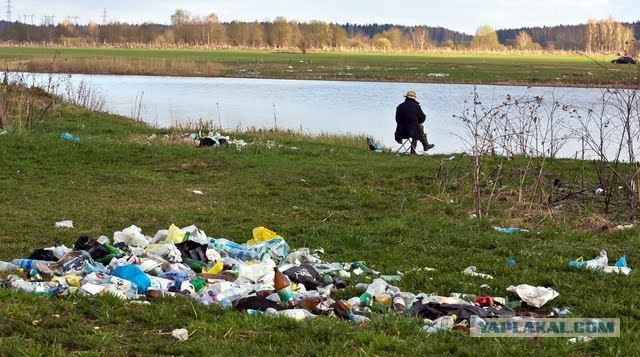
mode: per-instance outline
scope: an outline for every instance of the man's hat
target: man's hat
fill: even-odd
[[[413,91],[409,91],[405,96],[406,98],[410,98],[411,99],[416,100],[417,96],[415,92]]]

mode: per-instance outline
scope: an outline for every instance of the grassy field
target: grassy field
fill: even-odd
[[[180,226],[195,224],[212,236],[243,242],[250,238],[252,228],[263,225],[281,234],[292,247],[324,247],[326,261],[365,260],[369,266],[384,273],[407,272],[398,285],[405,291],[448,294],[456,292],[483,294],[480,285],[488,281],[463,275],[462,270],[471,265],[496,277],[490,283],[492,296],[505,296],[507,286],[525,283],[555,288],[561,295],[540,310],[548,313],[552,307],[570,306],[574,317],[616,317],[622,319],[622,337],[572,345],[564,338],[532,339],[474,339],[453,331],[429,335],[421,331],[421,319],[392,316],[378,316],[365,326],[323,317],[309,322],[247,315],[199,305],[183,299],[169,299],[147,306],[129,304],[113,298],[63,297],[48,299],[0,289],[0,355],[64,355],[87,352],[94,354],[231,355],[541,355],[632,355],[640,352],[640,275],[612,276],[571,268],[568,262],[582,255],[589,260],[605,248],[612,260],[626,253],[630,267],[640,268],[638,230],[611,232],[601,230],[599,225],[581,226],[579,222],[589,222],[599,207],[565,203],[566,209],[549,218],[547,212],[518,207],[511,195],[497,201],[490,218],[473,219],[468,173],[470,160],[462,155],[451,161],[442,156],[399,156],[369,152],[363,137],[307,137],[284,132],[253,132],[232,135],[252,143],[242,152],[232,148],[198,149],[193,146],[146,139],[152,134],[175,134],[171,129],[159,130],[121,118],[58,104],[49,120],[35,123],[32,131],[14,131],[0,137],[0,261],[27,256],[33,249],[60,244],[71,245],[80,235],[108,235],[136,223],[148,236],[174,223]],[[548,172],[573,185],[584,168],[579,161],[557,160],[548,163]],[[515,224],[531,229],[531,233],[507,235],[496,232],[491,226]],[[187,342],[177,342],[169,334],[175,328],[187,328],[192,334]],[[55,230],[54,222],[72,218],[75,229]],[[59,139],[65,130],[82,138],[79,144]],[[514,172],[525,164],[517,160],[506,164]],[[434,272],[412,271],[420,266],[436,268]],[[267,139],[283,146],[268,149]],[[350,287],[340,297],[357,295]],[[509,267],[504,261],[512,257],[518,264]],[[515,187],[517,182],[505,180],[504,185]],[[204,195],[194,195],[191,190],[202,190]],[[587,180],[593,179],[594,172],[587,172]]]
[[[229,50],[211,51],[183,50],[97,49],[0,47],[0,57],[8,69],[41,72],[56,71],[63,72],[97,74],[134,74],[196,76],[211,76],[332,80],[390,81],[413,82],[548,85],[598,86],[619,82],[618,74],[629,69],[628,65],[612,65],[610,56],[602,56],[592,59],[576,54],[572,56],[544,55],[424,54],[340,53],[314,53],[302,54],[259,51],[233,51]]]

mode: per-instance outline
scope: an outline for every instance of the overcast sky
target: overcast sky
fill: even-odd
[[[304,21],[316,19],[330,22],[367,24],[372,23],[390,23],[394,24],[439,26],[472,34],[479,25],[488,24],[498,29],[537,26],[584,23],[589,18],[601,19],[611,16],[620,21],[632,22],[640,20],[640,1],[636,0],[447,0],[416,0],[410,1],[368,0],[195,0],[178,1],[157,0],[12,0],[12,20],[24,20],[23,15],[34,15],[34,22],[39,25],[45,16],[57,16],[54,21],[58,22],[69,16],[79,16],[78,23],[86,23],[92,20],[98,23],[102,22],[103,9],[106,8],[109,21],[137,23],[150,22],[168,24],[172,13],[180,7],[195,15],[207,15],[212,12],[217,13],[221,21],[243,20],[247,21],[273,19],[277,16]],[[6,0],[0,0],[5,5],[0,18],[6,19]],[[31,16],[26,20],[31,23]]]

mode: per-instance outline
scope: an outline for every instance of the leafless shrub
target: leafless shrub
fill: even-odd
[[[105,106],[105,99],[104,95],[87,81],[83,79],[76,83],[71,80],[66,81],[65,86],[65,91],[63,94],[63,99],[73,104],[87,108],[96,111],[103,111]]]

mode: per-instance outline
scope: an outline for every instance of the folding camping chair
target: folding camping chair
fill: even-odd
[[[406,154],[410,153],[411,149],[411,143],[412,139],[410,138],[405,138],[407,139],[402,139],[402,141],[401,145],[395,152],[396,155],[405,154]]]

